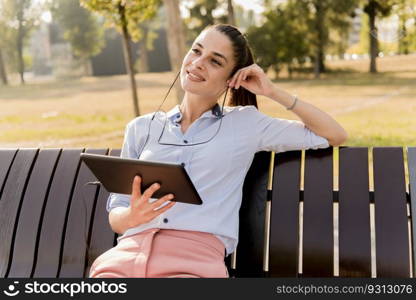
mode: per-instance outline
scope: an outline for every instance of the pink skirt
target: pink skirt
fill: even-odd
[[[229,276],[227,268],[224,262],[224,257],[225,251],[224,244],[215,235],[205,232],[182,230],[151,228],[137,234],[121,238],[116,246],[108,250],[95,259],[90,269],[89,277],[94,278],[103,278],[118,277],[125,278],[129,277],[150,278],[179,277],[228,278]]]

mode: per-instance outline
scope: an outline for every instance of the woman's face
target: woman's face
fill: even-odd
[[[180,78],[182,88],[187,92],[206,97],[211,97],[216,99],[226,90],[227,86],[226,80],[228,80],[230,76],[235,64],[233,56],[233,51],[231,42],[227,36],[220,32],[214,29],[209,29],[202,32],[195,40],[191,48],[184,58],[181,68]]]

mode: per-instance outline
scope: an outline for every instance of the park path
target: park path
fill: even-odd
[[[379,104],[386,102],[397,96],[410,89],[410,86],[403,86],[389,93],[388,93],[368,99],[362,99],[362,100],[359,104],[353,105],[339,109],[334,110],[330,111],[330,114],[335,116],[359,110]]]

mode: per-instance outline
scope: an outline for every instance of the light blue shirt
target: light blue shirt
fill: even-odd
[[[188,127],[187,131],[183,135],[179,122],[182,116],[178,105],[166,113],[158,112],[152,122],[148,141],[139,159],[175,163],[185,163],[185,169],[189,175],[203,202],[202,206],[178,202],[172,207],[148,223],[126,230],[122,237],[128,236],[150,228],[161,228],[199,231],[212,233],[224,243],[227,256],[237,248],[239,224],[239,211],[241,203],[243,182],[256,152],[265,151],[283,152],[288,150],[325,148],[330,146],[326,138],[317,135],[298,121],[270,117],[260,112],[252,105],[246,106],[224,107],[224,115],[219,133],[208,143],[190,146],[160,145],[158,141],[166,117],[166,126],[160,142],[179,144],[204,142],[210,139],[216,132],[220,123],[221,107],[217,104],[213,109],[205,112]],[[126,126],[124,140],[120,157],[136,159],[146,139],[149,124],[153,112],[131,120]],[[107,202],[107,211],[119,206],[129,206],[130,195],[111,193]]]

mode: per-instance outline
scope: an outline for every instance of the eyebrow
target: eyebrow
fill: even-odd
[[[227,62],[228,62],[225,56],[220,53],[216,52],[213,52],[213,54],[222,58]],[[196,45],[201,46],[199,47],[204,48],[201,43],[196,42]]]

